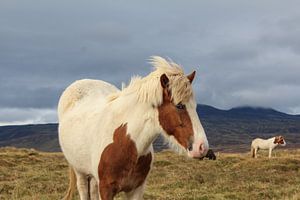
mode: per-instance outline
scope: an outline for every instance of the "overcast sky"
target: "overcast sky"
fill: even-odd
[[[146,75],[152,70],[148,62],[149,56],[156,55],[168,57],[182,65],[187,74],[196,69],[197,73],[194,85],[198,103],[211,105],[223,109],[246,105],[268,107],[292,114],[300,114],[300,1],[253,0],[249,1],[190,0],[114,1],[91,0],[87,1],[69,0],[0,0],[0,125],[11,124],[57,122],[56,108],[59,97],[64,88],[77,79],[88,78],[101,79],[116,84],[119,88],[122,82],[128,83],[132,75]]]

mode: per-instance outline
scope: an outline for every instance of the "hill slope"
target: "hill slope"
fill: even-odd
[[[57,124],[38,124],[36,125],[28,125],[6,126],[0,126],[0,147],[7,146],[11,146],[27,148],[33,148],[44,151],[60,151],[60,148],[58,142],[57,128]]]
[[[233,151],[249,151],[249,145],[252,139],[258,137],[268,138],[278,134],[285,136],[286,140],[288,144],[287,147],[300,147],[300,115],[290,115],[276,111],[272,109],[245,107],[235,108],[228,110],[221,110],[210,106],[202,105],[198,105],[197,110],[207,135],[211,147],[217,150],[232,152]],[[6,126],[0,127],[0,146],[11,146],[33,148],[44,151],[60,151],[57,136],[57,124],[42,124],[38,125]],[[164,147],[162,138],[158,138],[154,145],[157,151]]]

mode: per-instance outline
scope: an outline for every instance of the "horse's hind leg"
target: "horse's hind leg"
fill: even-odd
[[[77,179],[77,187],[80,198],[80,200],[89,200],[89,190],[88,192],[89,184],[89,180],[87,175],[82,173],[80,173],[76,171],[75,171]]]
[[[143,196],[145,187],[145,181],[142,185],[135,189],[130,192],[126,193],[126,196],[128,200],[143,200]]]
[[[254,158],[258,158],[257,157],[258,148],[255,148],[254,151],[254,156],[255,154]]]

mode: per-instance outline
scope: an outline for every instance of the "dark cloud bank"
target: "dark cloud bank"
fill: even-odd
[[[122,82],[128,82],[132,75],[145,75],[152,70],[146,60],[152,55],[159,55],[171,58],[182,65],[187,73],[195,69],[198,74],[194,86],[198,103],[207,104],[226,109],[237,106],[248,105],[270,107],[292,114],[300,114],[300,25],[299,1],[250,1],[246,2],[234,1],[155,1],[148,2],[134,1],[59,1],[49,1],[45,2],[29,0],[25,1],[5,0],[0,2],[0,89],[2,94],[0,100],[0,124],[56,122],[56,107],[59,96],[65,87],[75,80],[83,78],[101,79],[120,86]]]

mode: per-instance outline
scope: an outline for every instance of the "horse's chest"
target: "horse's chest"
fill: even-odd
[[[120,186],[120,191],[123,191],[128,192],[142,185],[146,178],[150,170],[151,162],[152,158],[151,153],[148,153],[147,155],[139,157],[139,158],[136,163],[132,165],[132,168],[128,171],[124,172],[127,173],[123,175],[125,175],[122,179]]]
[[[121,191],[128,192],[140,186],[145,180],[150,170],[152,158],[151,152],[146,155],[138,157],[137,150],[135,144],[126,133],[126,127],[122,126],[115,130],[114,136],[113,143],[109,144],[104,150],[101,156],[100,162],[98,167],[98,171],[100,182],[100,193],[106,193],[109,189],[113,195]]]

